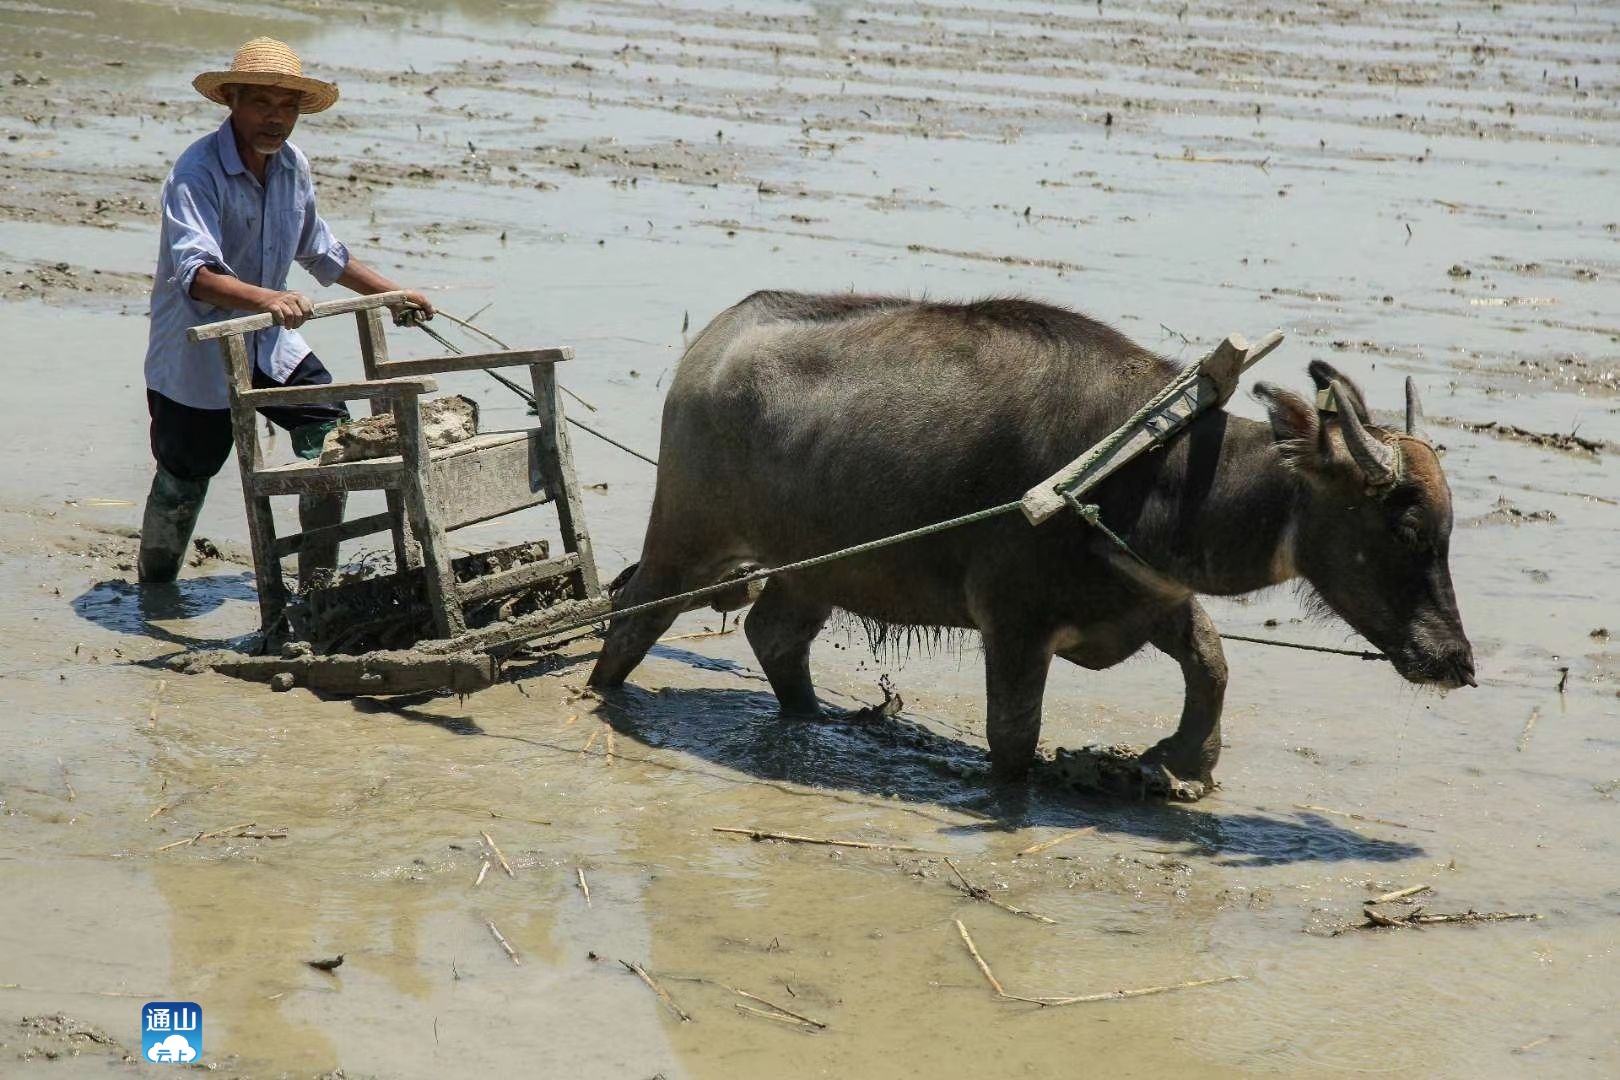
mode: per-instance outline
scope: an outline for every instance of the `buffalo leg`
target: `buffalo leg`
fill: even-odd
[[[1180,663],[1185,683],[1184,707],[1177,730],[1149,750],[1144,760],[1163,764],[1180,779],[1201,781],[1206,785],[1213,785],[1213,771],[1221,752],[1221,715],[1227,679],[1227,668],[1218,630],[1200,604],[1191,599],[1156,626],[1150,638],[1151,644]]]
[[[678,604],[629,616],[614,618],[606,635],[602,650],[588,680],[590,686],[604,688],[619,687],[644,658],[647,652],[668,629],[681,612]],[[644,560],[629,581],[614,597],[615,605],[622,608],[655,600],[684,591],[688,587],[677,571],[662,569]]]
[[[1040,730],[1043,695],[1052,655],[1046,636],[1035,636],[1020,628],[982,632],[986,667],[987,731],[993,776],[1002,780],[1022,779],[1033,764]]]
[[[767,585],[745,619],[745,633],[785,714],[819,715],[820,707],[815,694],[809,666],[810,645],[831,614],[831,609],[796,596],[778,580]]]

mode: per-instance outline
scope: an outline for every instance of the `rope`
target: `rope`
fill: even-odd
[[[1220,634],[1223,639],[1337,655],[1353,657],[1368,661],[1388,661],[1389,657],[1384,654],[1364,651],[1342,649],[1239,635],[1229,634]]]
[[[613,446],[656,467],[657,460],[630,447],[595,429],[570,415],[565,415],[565,419],[571,424]],[[518,395],[532,408],[536,408],[536,402],[532,393],[498,372],[488,369],[481,369],[488,375]],[[414,322],[413,324],[451,352],[463,356],[465,352],[423,322]],[[492,336],[442,311],[439,314],[460,325],[465,326],[495,340]],[[558,383],[559,388],[584,402]],[[502,349],[508,348],[504,344],[495,341]]]
[[[842,559],[975,523],[1020,509],[1020,501],[1013,501],[972,513],[780,566],[756,571],[715,584],[666,597],[570,621],[480,646],[485,650],[561,633],[595,624],[608,619],[637,614],[702,599],[780,574],[815,568]]]

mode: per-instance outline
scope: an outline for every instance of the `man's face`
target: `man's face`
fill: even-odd
[[[235,88],[231,115],[236,131],[255,153],[266,156],[277,153],[285,143],[297,121],[301,96],[298,91],[272,87],[244,85]]]

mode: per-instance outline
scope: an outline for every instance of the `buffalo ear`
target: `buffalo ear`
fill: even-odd
[[[1318,436],[1320,424],[1315,408],[1302,398],[1269,382],[1260,382],[1253,387],[1252,395],[1267,408],[1274,439],[1279,443],[1290,444],[1301,450],[1314,450]]]
[[[1312,360],[1308,366],[1308,371],[1318,391],[1333,389],[1340,409],[1348,405],[1354,408],[1363,425],[1371,423],[1371,418],[1362,393],[1358,385],[1330,364],[1322,360]]]

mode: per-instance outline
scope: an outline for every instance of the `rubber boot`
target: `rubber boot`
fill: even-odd
[[[320,527],[338,524],[343,520],[347,497],[347,492],[330,493],[302,493],[299,499],[300,528],[305,531]],[[321,579],[330,577],[337,567],[338,541],[328,541],[317,543],[305,543],[298,552],[298,578],[300,591],[305,590]]]
[[[209,480],[196,481],[180,479],[158,465],[145,506],[138,559],[138,580],[143,583],[170,583],[177,578],[209,485]]]

